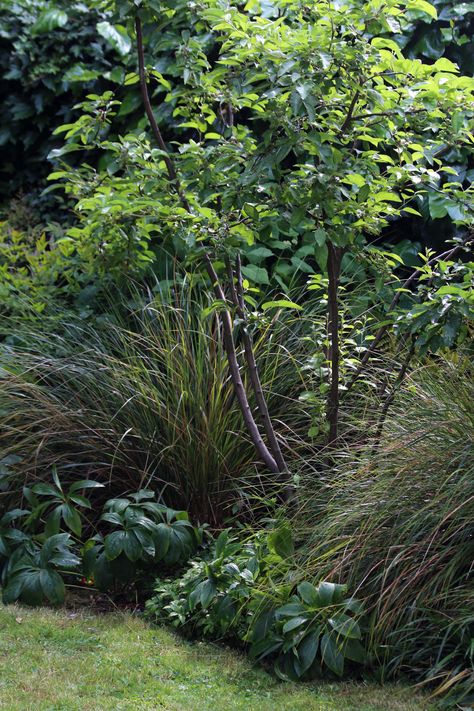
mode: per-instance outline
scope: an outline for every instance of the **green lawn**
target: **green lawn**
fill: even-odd
[[[189,644],[166,630],[151,627],[138,618],[122,614],[98,616],[82,612],[39,610],[0,606],[0,708],[10,711],[108,711],[153,709],[175,711],[390,711],[425,711],[431,707],[420,695],[408,687],[325,683],[292,685],[279,682],[262,670],[252,667],[240,654],[203,643]]]

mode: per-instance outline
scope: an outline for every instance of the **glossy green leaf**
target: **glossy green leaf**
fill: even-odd
[[[342,676],[344,668],[344,657],[337,645],[334,639],[334,637],[326,633],[321,637],[321,657],[324,664],[334,673],[338,676]]]
[[[122,26],[112,24],[107,21],[97,22],[97,30],[100,35],[105,38],[110,45],[122,56],[127,55],[131,50],[132,43],[130,38],[127,33],[126,29]]]

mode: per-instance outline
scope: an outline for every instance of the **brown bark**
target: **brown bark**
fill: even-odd
[[[234,283],[234,276],[231,265],[229,260],[227,260],[227,268],[231,294],[237,312],[243,323],[242,336],[244,347],[245,359],[248,367],[251,385],[254,392],[257,404],[270,447],[272,453],[281,475],[287,474],[288,468],[281,451],[269,412],[268,407],[261,383],[255,357],[252,339],[249,331],[244,299],[240,255],[237,255],[236,262],[236,286]]]

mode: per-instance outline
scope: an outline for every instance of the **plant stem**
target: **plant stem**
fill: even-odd
[[[373,453],[381,437],[384,425],[389,409],[395,398],[396,394],[404,379],[408,368],[415,351],[415,339],[413,337],[412,342],[406,358],[402,364],[392,389],[386,397],[381,412],[375,435],[373,447]]]
[[[328,444],[333,444],[338,436],[339,390],[339,362],[340,358],[339,343],[339,322],[338,289],[341,262],[343,253],[343,249],[335,246],[332,242],[328,242],[328,260],[327,264],[328,272],[328,333],[329,347],[328,358],[331,363],[331,379],[327,405],[327,419],[329,426]]]
[[[190,206],[182,191],[178,177],[172,160],[170,156],[153,112],[149,96],[146,78],[144,55],[142,27],[140,18],[136,17],[135,21],[135,25],[137,41],[137,48],[139,71],[140,86],[142,98],[146,114],[156,141],[163,154],[163,159],[165,163],[170,181],[174,184],[184,208],[190,213]]]
[[[224,345],[227,355],[232,382],[247,429],[257,451],[264,462],[273,473],[279,473],[278,466],[274,458],[262,438],[259,431],[252,413],[241,375],[234,343],[232,323],[229,311],[226,309],[222,311],[222,318],[224,341]],[[204,257],[205,264],[216,298],[226,302],[226,298],[211,260],[207,252]]]

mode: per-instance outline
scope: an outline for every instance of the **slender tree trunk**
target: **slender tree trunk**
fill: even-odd
[[[234,343],[232,321],[228,310],[224,309],[221,314],[223,327],[224,343],[232,381],[235,392],[244,420],[246,427],[259,455],[271,471],[277,475],[279,472],[279,468],[273,456],[266,445],[261,436],[251,410],[241,375]],[[225,302],[225,295],[221,286],[209,255],[205,254],[204,261],[216,298]]]
[[[286,478],[288,471],[271,419],[265,396],[262,387],[256,362],[252,338],[249,330],[244,297],[240,255],[236,257],[236,284],[234,284],[234,275],[229,259],[227,264],[228,277],[231,295],[238,314],[242,322],[242,338],[244,346],[245,359],[248,367],[251,385],[254,392],[257,404],[270,447],[282,478]]]
[[[328,247],[328,263],[327,261],[329,283],[328,288],[328,324],[329,358],[331,366],[331,378],[327,404],[327,419],[329,426],[328,444],[332,445],[337,440],[338,434],[339,399],[339,362],[340,358],[339,341],[339,315],[338,292],[340,269],[343,252],[342,248],[336,246],[329,242]]]

